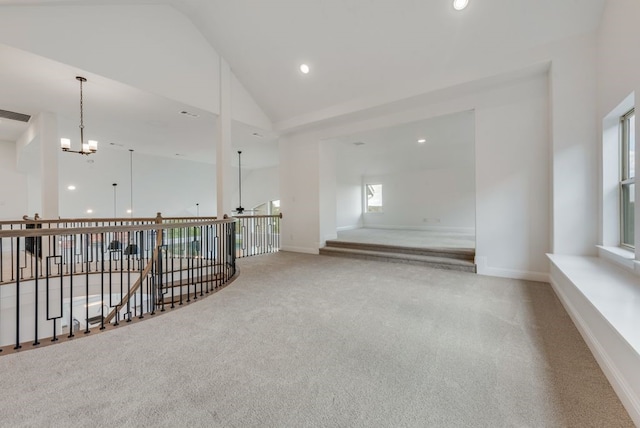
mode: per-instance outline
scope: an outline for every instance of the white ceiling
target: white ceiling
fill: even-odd
[[[382,129],[378,129],[346,136],[336,139],[338,143],[337,152],[340,167],[363,176],[378,176],[419,171],[427,169],[458,168],[473,169],[475,162],[475,142],[474,111],[467,111],[459,113],[441,116]],[[421,139],[427,140],[423,143],[417,143]]]
[[[420,94],[429,83],[449,74],[456,74],[482,63],[489,63],[550,42],[596,29],[602,14],[605,0],[471,0],[468,8],[461,12],[454,11],[450,0],[63,0],[0,0],[3,5],[169,4],[185,14],[230,65],[234,73],[275,124],[294,121],[301,116],[310,117],[346,105],[365,105],[358,100],[389,101]],[[198,120],[177,116],[176,111],[190,108],[96,76],[88,75],[89,81],[86,87],[86,123],[88,135],[95,131],[102,144],[115,143],[168,155],[183,152],[194,159],[209,160],[215,158],[210,142],[215,134],[215,118],[203,112]],[[12,100],[11,105],[0,105],[4,109],[27,113],[48,109],[74,121],[77,116],[77,83],[72,76],[80,72],[60,64],[34,68],[27,74],[24,69],[14,70],[4,57],[9,49],[3,48],[0,101]],[[265,156],[255,158],[255,165],[272,162],[276,155],[274,135],[263,141],[252,141],[253,130],[240,128],[233,132],[235,146],[258,144]],[[312,73],[303,76],[297,68],[302,61],[310,65]],[[62,127],[74,137],[71,128]],[[132,100],[122,106],[121,99]],[[248,168],[253,161],[247,157]],[[176,138],[183,143],[175,145]]]
[[[471,0],[466,10],[458,12],[453,9],[451,0],[267,0],[174,0],[173,4],[186,13],[210,42],[230,64],[236,75],[275,123],[369,99],[394,100],[396,95],[413,96],[419,93],[407,93],[407,87],[419,91],[437,77],[458,73],[479,63],[497,61],[514,53],[597,28],[606,0]],[[312,72],[304,77],[298,70],[298,65],[303,62],[309,64]]]
[[[79,83],[74,76],[80,75],[88,79],[83,85],[85,140],[94,139],[99,141],[99,150],[133,150],[137,152],[215,164],[216,115],[182,104],[58,62],[0,44],[0,56],[3,65],[0,69],[0,109],[7,110],[34,116],[41,112],[52,112],[58,115],[59,135],[72,139],[72,149],[79,149],[79,132],[80,114]],[[234,121],[232,131],[234,149],[244,150],[243,165],[249,168],[260,168],[278,165],[277,140],[274,136]],[[26,123],[0,118],[0,141],[16,141],[28,127]],[[199,116],[195,117],[182,114],[183,110]],[[259,138],[252,134],[257,131],[265,137]]]

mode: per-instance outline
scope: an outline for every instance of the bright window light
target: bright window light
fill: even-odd
[[[469,0],[454,0],[453,3],[453,5],[454,9],[459,11],[464,9],[468,6]]]
[[[308,74],[310,71],[310,69],[308,65],[306,64],[301,64],[300,67],[300,71],[305,74]]]
[[[383,212],[382,188],[382,184],[365,184],[366,202],[366,212],[370,213]]]

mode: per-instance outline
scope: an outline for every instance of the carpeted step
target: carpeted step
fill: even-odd
[[[473,262],[475,258],[475,249],[471,248],[439,248],[407,247],[383,244],[371,243],[363,243],[343,241],[333,240],[328,240],[326,243],[326,248],[334,248],[358,250],[370,251],[388,253],[415,255],[433,257],[438,257],[450,259],[467,260],[465,261]]]
[[[436,268],[474,273],[476,272],[476,267],[474,263],[470,261],[453,258],[424,255],[398,253],[334,247],[327,246],[320,249],[320,255],[371,260],[427,266]]]

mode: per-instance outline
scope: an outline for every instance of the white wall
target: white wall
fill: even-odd
[[[344,137],[338,148],[337,168],[338,172],[338,189],[336,197],[340,203],[338,207],[339,225],[341,229],[354,228],[361,224],[366,227],[409,229],[423,229],[475,233],[475,139],[474,113],[470,111],[460,113]],[[379,213],[363,213],[364,198],[363,191],[364,184],[383,184],[383,210]],[[417,143],[418,138],[426,139],[426,143]]]
[[[292,251],[318,254],[320,246],[320,161],[319,150],[320,138],[316,134],[291,137],[285,137],[280,140],[280,190],[281,210],[285,217],[281,225],[281,248],[286,251]],[[334,210],[331,212],[335,214],[335,207],[330,207]]]
[[[598,223],[597,132],[596,93],[597,87],[596,64],[596,39],[595,34],[576,39],[576,43],[562,43],[559,47],[550,69],[550,84],[552,159],[552,249],[553,254],[578,255],[596,255]]]
[[[336,222],[337,230],[346,230],[363,227],[363,207],[362,178],[361,171],[354,169],[344,157],[338,157],[336,169],[337,171],[336,179],[337,183],[336,196]]]
[[[2,6],[0,17],[0,42],[21,49],[79,68],[213,113],[219,114],[219,55],[186,17],[172,7],[164,5],[82,5],[78,6],[38,6],[20,7]],[[234,77],[232,95],[233,117],[242,122],[265,129],[271,129],[271,122],[240,83]]]
[[[20,219],[23,215],[27,214],[27,174],[17,171],[16,143],[0,141],[0,183],[4,183],[0,187],[0,220],[9,220]],[[12,185],[5,185],[10,182]]]
[[[271,167],[248,170],[243,169],[242,186],[242,201],[244,209],[250,209],[258,205],[271,201],[280,199],[279,192],[279,171],[277,167]],[[238,186],[236,182],[234,189],[234,195],[233,200],[236,208],[238,203]],[[237,168],[234,171],[237,177]]]
[[[550,170],[549,159],[550,155],[549,132],[548,83],[546,78],[539,77],[519,84],[505,86],[482,94],[476,101],[476,213],[477,217],[476,252],[479,273],[499,276],[520,277],[537,280],[545,280],[548,267],[545,254],[550,251]]]
[[[418,107],[363,121],[317,131],[292,135],[283,142],[281,153],[281,188],[283,211],[289,220],[283,224],[283,241],[285,248],[299,249],[309,252],[317,251],[318,242],[312,229],[319,230],[317,215],[325,210],[318,200],[318,172],[321,167],[317,151],[323,139],[404,123],[475,109],[476,175],[476,221],[478,273],[543,280],[547,278],[548,268],[544,254],[550,250],[550,157],[548,91],[547,73],[539,72],[534,74],[505,81],[489,87],[471,88],[463,94],[455,93],[427,99]]]
[[[473,167],[467,169],[457,168],[432,169],[420,171],[412,171],[380,176],[363,176],[364,184],[383,184],[383,213],[363,213],[363,227],[440,230],[455,232],[474,233],[475,225],[475,175]],[[361,192],[358,200],[362,200]]]
[[[329,140],[321,142],[319,149],[319,203],[322,208],[320,211],[320,220],[319,238],[320,246],[325,246],[326,240],[337,239],[337,202],[336,198],[337,188],[336,150],[338,142]]]
[[[216,204],[215,169],[213,165],[185,160],[139,154],[133,153],[133,217],[154,217],[158,211],[164,216],[196,216],[198,202],[200,216],[216,214]],[[85,217],[112,217],[114,213],[114,198],[113,183],[117,183],[116,190],[117,217],[126,217],[130,215],[125,211],[130,208],[131,182],[130,151],[105,148],[100,150],[100,156],[88,157],[60,152],[58,156],[60,168],[60,216],[64,218]],[[71,191],[66,188],[70,185],[76,185],[76,190]],[[93,214],[86,213],[87,209],[93,209]]]
[[[327,123],[321,129],[291,134],[288,142],[299,141],[308,145],[321,140],[467,110],[476,110],[476,252],[479,273],[546,281],[549,271],[545,253],[554,251],[567,254],[594,255],[597,238],[597,212],[596,113],[595,34],[585,34],[523,52],[502,62],[503,74],[477,77],[462,85],[446,88],[359,114],[350,121]],[[282,179],[292,179],[294,170],[299,173],[295,180],[316,180],[317,161],[298,156],[293,160],[285,156],[281,158]],[[285,211],[295,223],[299,208],[306,212],[322,209],[313,196],[305,197],[303,204],[298,193],[296,204]],[[310,249],[311,241],[302,242],[294,236],[288,245]],[[291,195],[282,181],[282,200]],[[288,165],[289,160],[297,162],[295,166]]]

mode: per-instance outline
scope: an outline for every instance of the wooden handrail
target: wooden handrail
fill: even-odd
[[[122,232],[146,230],[161,229],[171,229],[183,227],[190,227],[211,225],[212,223],[219,224],[234,222],[233,218],[221,220],[208,220],[179,223],[143,224],[136,225],[106,226],[61,228],[55,229],[28,229],[0,230],[0,238],[9,237],[32,237],[61,235],[84,234],[97,234],[105,232]]]
[[[238,219],[249,218],[281,218],[283,217],[282,213],[278,213],[280,214],[268,215],[244,215],[234,216],[232,217]]]
[[[108,324],[117,315],[118,311],[128,303],[131,297],[138,289],[151,270],[155,261],[158,260],[159,248],[163,241],[163,229],[161,228],[157,230],[154,246],[153,256],[148,262],[140,276],[135,282],[134,284],[122,298],[120,303],[114,307],[104,320],[104,324]],[[157,225],[161,225],[162,219],[159,214],[155,221]]]
[[[137,222],[142,222],[155,223],[156,217],[117,218],[69,218],[47,219],[42,219],[37,217],[33,219],[24,216],[22,220],[0,220],[0,225],[35,224],[50,224],[73,223],[88,223],[111,222],[122,222],[126,223]],[[217,216],[202,216],[198,217],[163,217],[162,221],[189,220],[196,220],[205,221],[216,220]]]

